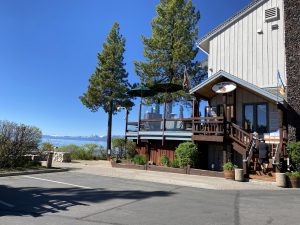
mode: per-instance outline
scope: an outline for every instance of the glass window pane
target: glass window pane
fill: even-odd
[[[244,126],[245,130],[249,132],[253,132],[254,115],[254,106],[252,105],[245,105],[244,108]]]
[[[220,116],[224,116],[224,109],[223,105],[218,105],[217,110],[217,115]]]
[[[257,132],[260,133],[266,133],[268,129],[267,128],[267,105],[265,104],[260,104],[258,105],[257,106]]]

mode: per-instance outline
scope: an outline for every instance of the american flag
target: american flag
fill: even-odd
[[[278,87],[281,94],[284,95],[286,91],[286,85],[283,79],[282,78],[280,73],[278,69],[277,76],[277,87]]]
[[[188,89],[190,85],[190,84],[187,71],[186,67],[185,65],[184,71],[183,86],[184,89]]]

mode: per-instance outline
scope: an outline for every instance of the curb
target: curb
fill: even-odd
[[[65,172],[70,170],[67,168],[62,168],[60,169],[53,169],[37,170],[22,171],[18,172],[19,171],[14,172],[0,173],[0,177],[15,176],[25,175],[38,174],[48,173]]]

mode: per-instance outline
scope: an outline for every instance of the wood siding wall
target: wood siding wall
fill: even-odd
[[[236,124],[242,127],[243,127],[243,105],[246,103],[266,103],[268,104],[269,116],[268,114],[269,122],[269,131],[272,132],[277,131],[279,128],[280,120],[279,113],[277,107],[277,105],[271,102],[269,102],[265,99],[258,96],[250,92],[240,88],[237,88],[236,93],[236,108],[237,106],[236,113]],[[211,100],[211,104],[212,106],[216,106],[223,103],[222,99],[222,95],[218,95]]]
[[[213,38],[210,42],[209,47],[208,68],[213,70],[208,72],[210,76],[221,70],[225,71],[242,79],[261,87],[273,87],[277,86],[277,71],[279,70],[284,80],[286,80],[285,71],[285,58],[284,35],[284,19],[283,0],[270,0],[254,10]],[[264,15],[264,11],[273,7],[278,7],[280,11],[280,20],[272,22],[265,22]],[[278,29],[272,29],[272,25],[278,24]],[[263,33],[258,35],[258,29],[262,29]]]
[[[175,150],[181,142],[179,141],[166,141],[165,145],[163,146],[162,147],[162,142],[158,140],[159,141],[151,141],[150,144],[150,150],[151,148],[150,157],[150,161],[154,162],[156,165],[160,165],[160,160],[163,155],[166,155],[172,162],[175,158]],[[146,143],[140,143],[142,144],[138,145],[136,149],[139,154],[147,155],[146,154]]]

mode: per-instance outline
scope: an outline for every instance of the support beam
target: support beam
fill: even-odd
[[[234,113],[232,121],[234,123],[236,123],[236,119],[237,115],[236,116],[237,112],[237,95],[236,90],[234,90],[233,97],[233,113]]]
[[[162,133],[163,131],[162,138],[162,146],[164,146],[165,142],[165,135],[164,135],[166,128],[165,129],[166,125],[166,106],[167,104],[165,100],[164,106],[163,119],[163,124]]]
[[[127,141],[127,136],[126,135],[128,131],[128,119],[129,111],[126,107],[125,112],[125,144]]]
[[[139,105],[138,120],[138,129],[137,140],[137,144],[139,144],[139,136],[141,121],[141,117],[142,103],[142,98]]]

